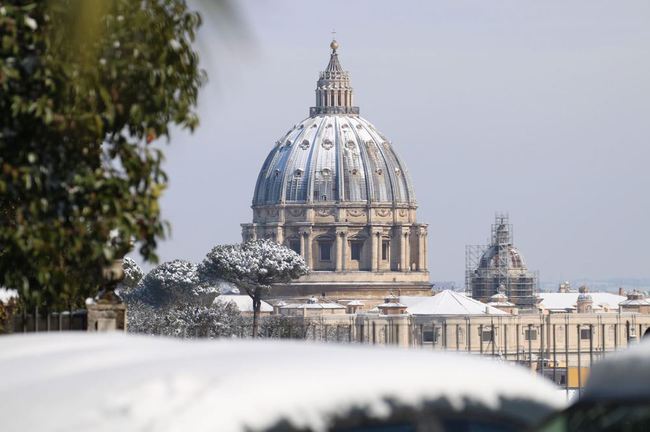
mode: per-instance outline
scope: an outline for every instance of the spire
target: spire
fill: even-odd
[[[330,60],[325,70],[321,72],[317,83],[316,96],[316,106],[310,108],[310,116],[322,114],[359,114],[359,108],[352,106],[353,102],[353,90],[350,84],[349,73],[343,69],[339,61],[337,51],[340,45],[334,38],[330,44],[331,51]]]

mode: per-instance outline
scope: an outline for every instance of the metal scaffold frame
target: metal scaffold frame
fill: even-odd
[[[527,270],[522,257],[513,246],[512,234],[513,230],[506,213],[496,213],[494,222],[491,227],[491,234],[490,245],[466,245],[466,254],[465,289],[467,295],[486,302],[495,294],[500,293],[505,294],[511,302],[523,307],[533,307],[535,303],[535,295],[538,290],[538,274]]]

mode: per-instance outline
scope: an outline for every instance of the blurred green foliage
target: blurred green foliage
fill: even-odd
[[[166,176],[161,168],[162,152],[150,144],[158,138],[167,137],[172,124],[192,130],[199,124],[195,110],[199,88],[205,79],[192,44],[201,21],[199,15],[189,9],[184,0],[68,0],[34,1],[5,0],[0,3],[0,284],[17,289],[25,306],[36,305],[54,308],[79,306],[86,297],[95,295],[101,282],[101,270],[109,261],[126,253],[136,241],[145,260],[156,261],[155,246],[167,231],[159,210],[159,198],[166,185]]]

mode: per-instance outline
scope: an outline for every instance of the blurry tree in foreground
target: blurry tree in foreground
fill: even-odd
[[[199,15],[189,10],[184,0],[61,0],[43,1],[5,0],[0,3],[0,285],[17,288],[24,304],[52,307],[74,307],[95,294],[101,281],[101,267],[128,251],[134,240],[140,245],[140,253],[147,260],[156,260],[155,246],[165,231],[157,201],[166,184],[166,177],[161,168],[162,152],[149,144],[160,137],[167,137],[172,125],[193,130],[198,122],[195,110],[198,90],[204,80],[192,42],[200,22]],[[111,230],[120,234],[109,243]]]

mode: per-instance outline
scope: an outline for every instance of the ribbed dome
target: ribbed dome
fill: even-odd
[[[288,202],[339,201],[360,202],[415,203],[413,188],[406,169],[388,141],[367,121],[359,116],[337,115],[323,115],[308,118],[293,128],[278,142],[267,158],[259,175],[252,205],[264,205]]]
[[[405,166],[394,151],[388,140],[367,121],[358,115],[359,109],[353,105],[353,97],[349,74],[341,68],[336,51],[338,45],[333,42],[330,60],[325,70],[321,72],[316,91],[316,106],[310,109],[310,117],[295,126],[280,139],[267,157],[258,177],[252,205],[271,205],[285,203],[334,202],[416,204],[413,188]]]
[[[491,245],[485,252],[481,258],[478,268],[479,270],[486,269],[495,269],[500,267],[499,246],[495,245]],[[527,270],[527,268],[523,257],[519,251],[514,246],[507,246],[502,248],[507,255],[507,269],[516,270]]]

